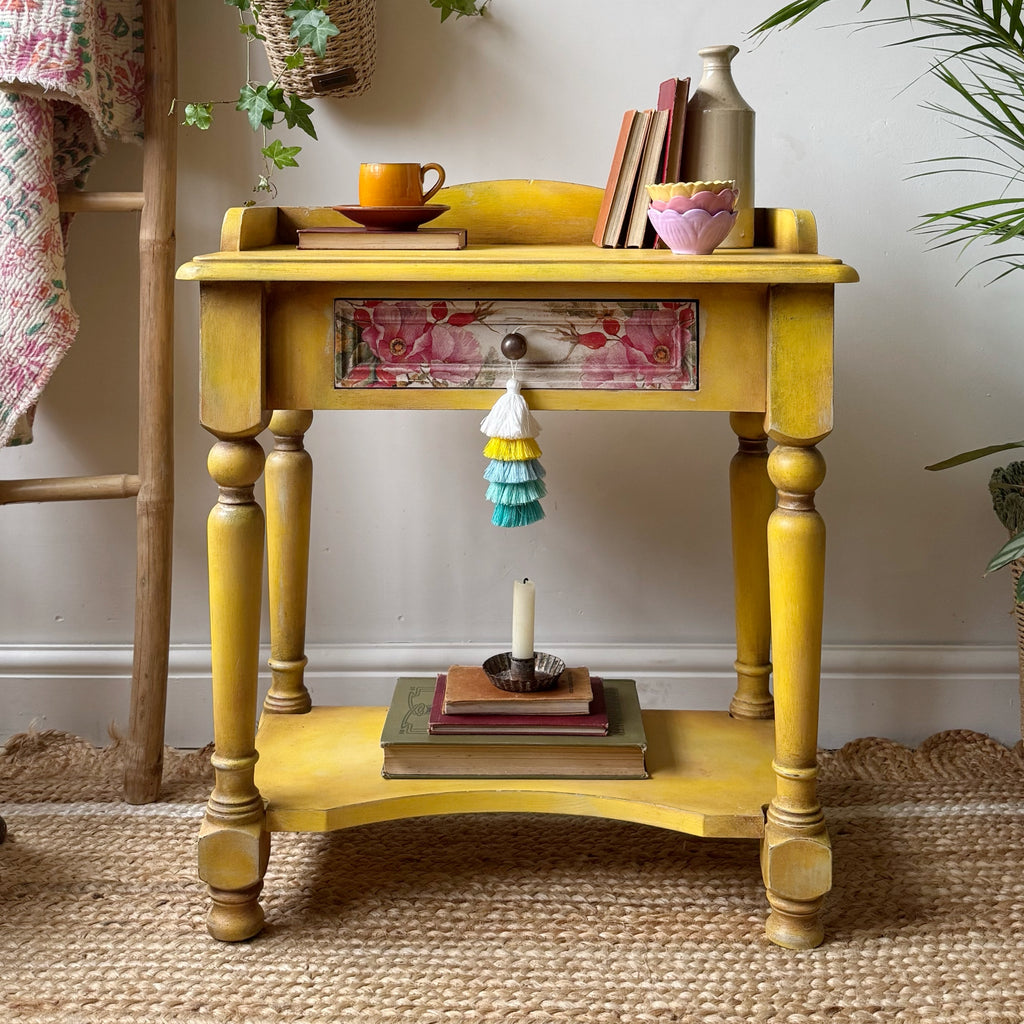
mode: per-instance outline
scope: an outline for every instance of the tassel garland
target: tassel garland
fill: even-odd
[[[490,460],[483,477],[489,482],[485,498],[494,504],[492,523],[497,526],[512,527],[529,525],[545,517],[539,499],[547,493],[542,479],[544,470],[539,461],[541,450],[535,439],[540,428],[521,393],[520,385],[513,372],[504,393],[481,423],[480,429],[489,439],[483,455]]]

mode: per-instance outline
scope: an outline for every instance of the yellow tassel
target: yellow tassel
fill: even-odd
[[[483,452],[485,458],[502,461],[524,461],[539,458],[542,454],[539,446],[533,438],[513,439],[493,438],[488,441]]]

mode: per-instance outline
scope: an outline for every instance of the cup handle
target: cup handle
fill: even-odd
[[[439,164],[431,162],[421,165],[420,172],[421,186],[427,170],[434,170],[437,174],[437,180],[429,190],[423,192],[423,202],[427,203],[442,186],[445,180],[445,173],[443,168]]]

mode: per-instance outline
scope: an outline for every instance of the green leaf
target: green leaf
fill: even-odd
[[[1024,555],[1024,530],[1009,539],[992,558],[986,568],[986,574],[1001,568]]]
[[[311,105],[307,104],[298,95],[291,95],[290,104],[284,111],[285,121],[288,128],[299,128],[314,139],[318,139],[310,116],[314,109]]]
[[[249,10],[250,6],[250,0],[224,0],[225,4],[236,8],[241,11]]]
[[[256,25],[248,23],[241,23],[238,27],[240,33],[244,36],[251,40],[255,40],[260,41],[265,40],[265,36],[260,33]]]
[[[1024,448],[1024,441],[1016,441],[981,448],[962,453],[934,464],[924,467],[928,470],[942,470],[964,464],[994,454],[1013,449]]]
[[[188,126],[195,127],[201,130],[208,130],[211,126],[213,114],[213,103],[188,103],[185,108],[185,119],[183,123]]]
[[[296,39],[299,46],[309,46],[317,56],[325,56],[328,39],[339,34],[339,30],[331,21],[325,12],[318,8],[312,10],[306,9],[304,3],[296,2],[286,12],[294,17],[289,37]]]
[[[285,59],[285,68],[288,70],[293,70],[303,67],[305,63],[305,55],[300,51],[296,51],[295,53],[288,55]]]
[[[295,158],[302,149],[298,146],[284,146],[280,140],[274,140],[271,144],[261,149],[262,155],[278,169],[299,166]]]
[[[939,165],[924,173],[971,172],[992,177],[995,198],[926,216],[919,227],[934,238],[929,248],[977,243],[998,246],[1024,238],[1024,198],[1008,198],[1024,178],[1024,0],[900,0],[894,6],[900,13],[880,17],[864,16],[859,26],[900,27],[906,31],[887,46],[917,45],[934,56],[928,74],[934,77],[954,100],[951,105],[923,104],[962,129],[966,140],[979,143],[996,155],[940,156],[928,162]],[[751,30],[751,36],[794,25],[827,4],[830,0],[791,0]],[[1019,252],[999,254],[975,263],[974,268],[997,262],[1006,268],[995,280],[1023,267]],[[874,0],[861,0],[860,8],[863,13]]]
[[[441,10],[441,23],[454,13],[457,18],[482,15],[489,0],[430,0],[430,5]]]
[[[245,111],[253,130],[273,126],[276,113],[285,106],[283,88],[264,85],[252,86],[248,84],[241,89],[236,109]]]

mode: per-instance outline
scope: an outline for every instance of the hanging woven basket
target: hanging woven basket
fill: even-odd
[[[291,0],[265,0],[260,18],[260,26],[272,74],[287,92],[306,98],[326,95],[342,97],[359,95],[369,88],[375,67],[376,51],[376,0],[330,0],[325,11],[340,33],[328,39],[325,57],[318,57],[308,47],[304,48],[305,64],[299,69],[286,69],[285,60],[295,49],[295,39],[289,37],[292,21],[286,12]]]

